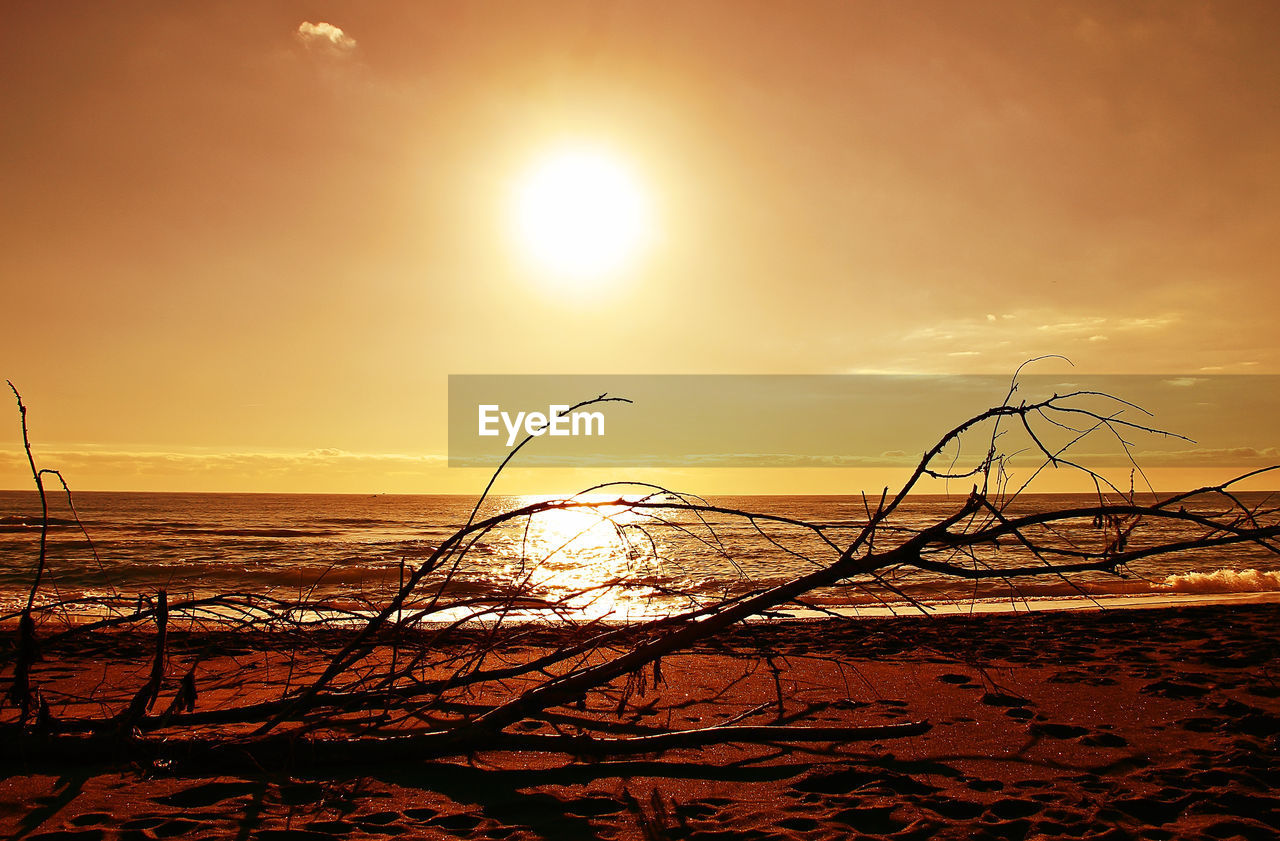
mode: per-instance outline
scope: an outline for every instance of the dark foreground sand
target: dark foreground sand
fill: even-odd
[[[787,716],[810,709],[806,723],[860,725],[928,719],[934,727],[924,735],[878,742],[806,746],[724,745],[615,760],[576,760],[566,755],[501,752],[456,759],[365,766],[285,767],[226,772],[177,765],[164,768],[8,758],[0,767],[0,832],[13,839],[285,838],[670,839],[785,839],[1274,838],[1280,825],[1280,623],[1280,605],[1254,605],[1147,610],[789,624],[739,629],[719,643],[663,662],[665,684],[622,718],[637,725],[704,727],[770,703],[743,723],[774,721],[780,692]],[[43,665],[82,668],[98,657],[107,676],[111,657],[100,652],[63,655],[90,660]],[[704,696],[731,683],[717,698]]]

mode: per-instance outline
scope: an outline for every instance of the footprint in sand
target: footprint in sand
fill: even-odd
[[[832,820],[849,825],[861,833],[874,834],[892,834],[907,826],[905,822],[894,818],[892,814],[896,807],[857,807],[841,810],[832,816]]]
[[[999,818],[1009,820],[1028,817],[1042,811],[1043,805],[1032,800],[1015,798],[1005,798],[992,803],[987,810]]]
[[[1191,732],[1202,733],[1208,733],[1216,731],[1222,728],[1226,723],[1226,719],[1200,716],[1178,720],[1175,725],[1180,728]]]
[[[611,798],[601,797],[584,797],[570,800],[564,803],[564,811],[569,814],[586,817],[599,816],[609,814],[615,814],[626,808],[625,804]]]
[[[973,820],[984,812],[985,808],[982,804],[962,799],[949,797],[935,797],[922,799],[919,805],[932,811],[949,820],[957,821],[962,820]],[[971,781],[971,789],[973,783],[981,783],[985,781]]]
[[[675,805],[674,812],[682,822],[693,821],[708,821],[718,814],[720,810],[718,805],[711,803],[712,800],[718,800],[722,798],[708,798],[704,800],[697,800],[686,803]]]
[[[954,673],[945,673],[938,676],[936,679],[941,682],[957,685],[970,684],[971,682],[970,678],[966,675]]]
[[[350,820],[356,824],[363,832],[374,834],[387,834],[385,829],[398,822],[402,817],[400,813],[393,811],[383,811],[366,814],[350,816]],[[475,823],[471,824],[472,827],[479,823],[479,819],[475,819]]]
[[[452,815],[442,816],[428,821],[429,825],[436,826],[453,831],[464,831],[468,832],[475,829],[483,820],[475,816],[460,813]]]
[[[1150,826],[1159,826],[1177,820],[1186,805],[1185,801],[1170,802],[1158,799],[1145,797],[1135,797],[1114,800],[1111,805],[1115,808]]]
[[[1070,778],[1074,782],[1083,790],[1096,793],[1103,793],[1111,791],[1114,782],[1095,774],[1085,774]]]
[[[992,706],[1011,707],[1025,707],[1031,703],[1028,699],[1004,693],[996,692],[988,692],[983,695],[980,700],[984,705]]]
[[[1051,738],[1065,740],[1090,735],[1090,731],[1086,728],[1081,726],[1041,722],[1035,722],[1030,725],[1030,732],[1034,735],[1043,735]]]
[[[1200,698],[1209,693],[1209,689],[1189,683],[1183,683],[1167,679],[1160,679],[1139,689],[1142,694],[1151,694],[1175,700],[1182,700]]]
[[[887,770],[853,768],[838,766],[832,771],[814,771],[791,784],[791,788],[797,791],[832,794],[848,793],[856,790],[869,793],[878,792],[895,795],[918,794],[931,794],[937,791],[936,787],[907,775]]]

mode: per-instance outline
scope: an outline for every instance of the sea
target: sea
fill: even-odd
[[[356,619],[377,610],[462,526],[548,498],[495,495],[478,506],[475,497],[443,495],[300,495],[83,492],[74,495],[74,511],[65,497],[51,493],[45,567],[34,603],[48,616],[83,618],[124,612],[152,602],[163,589],[171,605],[230,594],[301,604]],[[832,561],[867,520],[869,501],[859,496],[734,496],[697,500],[709,505],[810,523],[816,530],[763,518],[608,505],[614,497],[578,497],[586,506],[517,517],[476,535],[444,565],[418,582],[412,604],[429,604],[432,618],[448,619],[471,612],[517,616],[632,619],[675,612],[785,582]],[[1280,599],[1280,555],[1263,547],[1240,545],[1214,550],[1202,549],[1135,562],[1119,572],[988,580],[976,582],[900,565],[809,593],[802,602],[778,607],[776,617],[1119,607],[1213,601]],[[0,618],[12,620],[27,602],[38,562],[42,520],[38,495],[31,491],[0,492]],[[876,538],[876,547],[887,548],[959,509],[964,496],[909,497]],[[1039,562],[1012,540],[930,557],[973,566],[1016,565]],[[1037,533],[1037,538],[1089,548],[1106,541],[1116,525],[1082,520]],[[1010,511],[1027,513],[1097,504],[1093,495],[1035,494],[1018,497]],[[1174,538],[1168,527],[1152,521],[1139,523],[1128,539],[1130,548]],[[1239,500],[1247,507],[1276,507],[1280,494],[1246,493]],[[1195,498],[1184,507],[1206,513],[1225,510],[1223,499]],[[671,496],[627,498],[674,502]]]

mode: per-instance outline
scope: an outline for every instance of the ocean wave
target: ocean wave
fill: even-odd
[[[934,579],[894,581],[895,589],[918,601],[929,603],[1004,600],[1164,596],[1176,599],[1181,596],[1220,595],[1255,593],[1280,593],[1280,571],[1269,570],[1220,568],[1212,571],[1194,571],[1147,578],[1137,576],[1076,578],[1069,580],[1036,581],[1016,580],[1007,581],[989,580],[976,584]],[[863,580],[848,585],[824,588],[811,594],[805,601],[828,606],[876,604],[882,601],[899,602],[898,594],[877,583]]]
[[[41,527],[43,520],[39,515],[8,515],[0,517],[0,530],[22,530]],[[46,523],[51,527],[62,527],[79,525],[76,520],[63,518],[49,517]]]
[[[1004,591],[1027,597],[1078,596],[1125,596],[1195,594],[1218,594],[1280,592],[1280,572],[1254,569],[1233,569],[1222,568],[1209,572],[1194,571],[1168,575],[1163,578],[1119,577],[1086,581],[1042,583],[1015,582],[1015,587],[1004,586]]]
[[[1221,568],[1210,572],[1193,571],[1167,575],[1163,579],[1134,577],[1118,578],[1078,582],[1078,588],[1064,582],[1036,587],[1019,587],[1017,591],[1026,594],[1078,595],[1082,592],[1089,595],[1157,595],[1180,594],[1215,594],[1280,592],[1280,572],[1254,569],[1235,569]]]
[[[1251,569],[1240,570],[1219,569],[1209,573],[1195,572],[1167,576],[1161,587],[1174,592],[1187,593],[1243,593],[1280,591],[1280,572]]]
[[[381,518],[355,517],[316,517],[313,521],[319,524],[352,527],[364,527],[371,528],[402,525],[398,521]]]
[[[169,533],[182,534],[195,534],[204,536],[229,537],[323,537],[335,535],[331,530],[315,529],[279,528],[248,528],[184,527],[184,528],[163,529]]]

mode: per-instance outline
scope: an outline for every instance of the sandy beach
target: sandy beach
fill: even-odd
[[[273,838],[711,839],[818,838],[1271,838],[1280,815],[1280,799],[1273,793],[1280,721],[1278,605],[1236,605],[1140,610],[773,624],[745,627],[663,662],[661,683],[612,716],[619,729],[698,728],[720,723],[855,726],[929,721],[923,735],[839,744],[722,744],[613,758],[578,758],[558,753],[503,751],[420,761],[315,764],[299,758],[269,767],[202,766],[199,762],[78,761],[27,748],[6,761],[0,792],[0,828],[14,839]],[[49,682],[93,673],[100,686],[147,669],[142,638],[48,648],[35,676]],[[243,699],[235,674],[256,672],[295,643],[265,634],[209,660],[210,678],[196,711]],[[572,716],[605,712],[565,708],[561,718],[520,721],[514,731],[561,733]],[[207,638],[175,635],[171,669]]]

